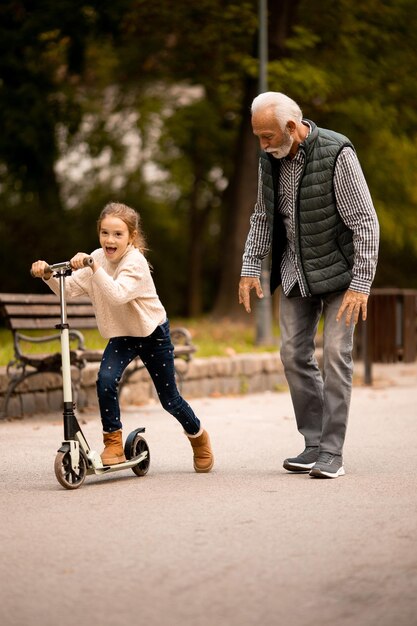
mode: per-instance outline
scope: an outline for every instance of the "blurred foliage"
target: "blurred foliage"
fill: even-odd
[[[92,0],[87,3],[80,0],[6,0],[0,4],[0,111],[4,129],[0,135],[0,265],[2,291],[43,291],[42,282],[29,280],[28,269],[33,259],[62,260],[79,250],[89,251],[97,247],[96,220],[102,205],[115,198],[139,209],[147,237],[156,286],[171,316],[210,311],[215,298],[222,261],[224,213],[240,209],[225,202],[226,185],[245,157],[237,143],[242,110],[248,77],[257,78],[257,0],[202,0],[198,3],[177,0],[175,7],[167,0]],[[417,160],[416,121],[417,84],[415,80],[417,59],[414,44],[417,18],[413,0],[365,0],[361,3],[301,0],[292,6],[297,8],[292,33],[268,67],[269,89],[284,91],[300,103],[306,117],[349,136],[356,148],[381,221],[381,255],[375,284],[417,287],[417,274],[408,269],[417,262],[416,194],[415,179]],[[280,28],[280,8],[289,3],[277,0],[271,8],[270,30]]]
[[[195,357],[233,356],[235,354],[276,351],[279,339],[279,330],[277,326],[274,327],[274,344],[267,346],[255,346],[255,328],[251,325],[223,320],[220,324],[206,317],[202,318],[170,319],[171,328],[186,326],[191,333],[192,341],[196,348]],[[0,328],[0,366],[6,366],[13,357],[13,342],[12,335],[9,330]],[[59,340],[41,344],[29,343],[21,344],[26,354],[60,352]],[[107,340],[103,339],[97,330],[87,329],[82,331],[87,348],[92,350],[106,348]],[[27,335],[31,336],[41,335],[43,331],[25,331]]]
[[[314,50],[314,62],[321,69],[325,68],[328,76],[328,89],[316,93],[304,106],[304,112],[322,126],[333,128],[349,136],[356,148],[378,213],[381,229],[380,259],[374,286],[417,287],[417,275],[409,271],[410,264],[415,265],[417,260],[417,233],[415,172],[417,167],[416,111],[417,85],[414,79],[417,69],[417,57],[414,44],[417,20],[412,0],[373,0],[352,4],[345,0],[335,3],[329,0],[320,3],[320,11],[313,11],[312,0],[305,0],[300,8],[306,18],[306,24],[314,33],[320,33],[320,40]]]

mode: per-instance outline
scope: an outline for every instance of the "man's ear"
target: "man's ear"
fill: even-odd
[[[289,120],[286,125],[286,127],[291,135],[292,134],[295,132],[295,131],[297,127],[295,122],[293,120]]]

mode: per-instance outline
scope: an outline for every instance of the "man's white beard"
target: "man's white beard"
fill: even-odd
[[[289,132],[287,132],[284,140],[280,147],[274,148],[269,148],[265,151],[269,153],[275,158],[280,159],[286,157],[289,153],[293,144],[294,140],[291,136]]]

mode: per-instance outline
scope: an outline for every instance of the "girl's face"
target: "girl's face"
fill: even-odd
[[[133,240],[135,233],[131,235],[125,222],[121,219],[115,216],[110,215],[103,218],[100,226],[99,235],[99,240],[107,259],[113,262],[118,262],[124,254],[128,246]]]

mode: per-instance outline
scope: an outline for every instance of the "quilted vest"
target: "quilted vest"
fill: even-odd
[[[354,148],[346,137],[338,133],[317,127],[313,122],[307,120],[312,129],[308,137],[299,147],[305,154],[304,165],[298,188],[295,212],[295,248],[304,285],[308,295],[320,295],[346,289],[351,283],[354,251],[352,231],[344,224],[337,209],[333,181],[336,160],[341,150],[347,146]],[[282,218],[277,209],[278,203],[277,198],[280,170],[280,161],[263,151],[260,156],[262,167],[262,191],[272,240],[271,279],[271,294],[281,282],[281,260],[286,244],[286,233]]]

